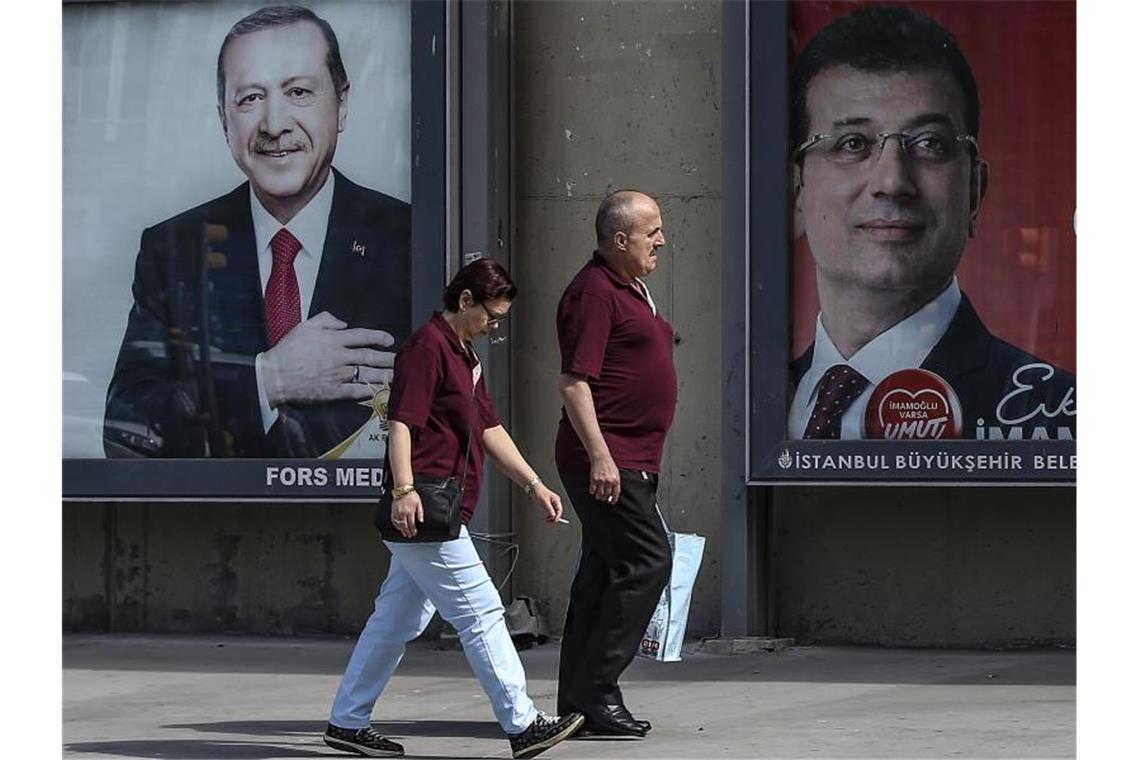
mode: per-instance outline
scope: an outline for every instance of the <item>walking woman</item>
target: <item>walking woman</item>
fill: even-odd
[[[373,707],[403,656],[406,644],[421,634],[436,610],[458,633],[465,654],[511,744],[514,758],[532,757],[572,735],[584,721],[579,713],[558,717],[538,711],[526,692],[525,674],[507,629],[500,597],[466,531],[478,497],[485,453],[546,512],[547,521],[554,524],[562,515],[561,499],[542,483],[501,424],[487,390],[471,340],[494,331],[507,316],[517,290],[504,268],[492,259],[481,259],[461,269],[444,292],[444,308],[408,339],[396,357],[389,403],[389,455],[392,489],[392,523],[406,539],[413,538],[423,517],[421,497],[413,487],[414,476],[457,477],[465,471],[462,526],[457,539],[439,542],[384,542],[391,553],[389,572],[380,589],[373,612],[360,635],[336,695],[324,739],[330,747],[373,757],[402,756],[403,746],[380,735],[369,726]]]

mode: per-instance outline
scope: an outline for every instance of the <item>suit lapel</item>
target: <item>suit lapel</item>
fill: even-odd
[[[967,296],[963,293],[961,302],[946,332],[924,360],[921,366],[945,379],[955,390],[963,410],[972,409],[980,384],[973,381],[972,375],[985,370],[992,337],[982,323]]]
[[[216,342],[226,350],[254,354],[268,347],[255,237],[250,206],[248,183],[244,183],[222,199],[206,221],[218,231],[224,230],[225,239],[210,243],[211,254],[209,268],[210,291],[209,295],[212,311],[219,317],[216,321],[223,333]]]
[[[333,168],[335,175],[334,196],[320,266],[308,317],[327,311],[343,321],[351,322],[358,302],[366,286],[367,276],[373,256],[380,254],[354,222],[362,217],[355,208],[356,198],[353,184]]]
[[[804,352],[791,363],[788,378],[788,384],[786,390],[786,405],[790,408],[794,400],[798,388],[801,382],[806,375],[811,366],[814,353],[814,341]]]

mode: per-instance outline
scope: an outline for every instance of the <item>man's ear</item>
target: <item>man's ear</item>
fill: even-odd
[[[988,162],[979,159],[972,165],[970,179],[970,211],[969,236],[974,237],[976,233],[976,223],[981,204],[988,187],[989,173]]]
[[[618,250],[625,251],[628,249],[629,237],[628,233],[623,231],[619,231],[613,234],[613,241],[615,246]]]
[[[340,94],[338,108],[338,133],[344,131],[347,117],[347,102],[349,89],[347,85]]]
[[[225,112],[223,105],[219,104],[217,107],[217,112],[223,131],[228,143],[228,130],[226,121]]]
[[[801,163],[793,162],[790,166],[789,180],[792,211],[792,240],[798,239],[805,233],[801,200],[803,180],[803,168]]]
[[[460,310],[463,311],[473,306],[474,304],[474,300],[472,292],[468,289],[461,290],[459,297],[459,302]]]

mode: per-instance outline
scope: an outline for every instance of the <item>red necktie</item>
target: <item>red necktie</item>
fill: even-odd
[[[276,345],[287,333],[301,321],[301,303],[298,283],[293,263],[302,246],[300,242],[286,229],[282,227],[271,240],[272,258],[272,266],[264,297],[265,314],[270,346]]]
[[[821,379],[815,404],[804,435],[804,439],[840,439],[841,419],[844,413],[869,384],[869,380],[848,365],[834,365],[827,370]]]

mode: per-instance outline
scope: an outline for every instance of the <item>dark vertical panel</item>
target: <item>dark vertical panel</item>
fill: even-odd
[[[785,439],[785,411],[787,407],[787,385],[789,313],[787,163],[787,7],[785,3],[761,3],[750,6],[749,33],[749,146],[748,179],[750,194],[748,210],[750,275],[749,294],[750,473],[755,478],[761,473],[768,450]]]
[[[462,217],[460,233],[463,264],[481,257],[492,257],[510,271],[512,266],[506,235],[511,226],[510,206],[509,122],[510,118],[509,3],[482,0],[460,4],[461,151],[460,172]],[[511,340],[511,320],[506,321],[492,337],[494,341],[480,340],[476,346],[484,365],[488,388],[506,428],[511,429]],[[512,484],[488,461],[482,494],[470,528],[473,532],[494,534],[505,538],[511,531]],[[501,546],[476,539],[476,546],[496,583],[507,574],[510,563]],[[510,586],[503,586],[509,599]]]
[[[423,324],[438,306],[439,294],[445,282],[447,246],[446,225],[439,222],[447,218],[446,196],[447,190],[446,172],[447,166],[447,61],[446,6],[444,0],[422,0],[411,3],[412,141],[412,325]]]
[[[723,5],[724,53],[723,97],[724,119],[724,225],[722,362],[725,391],[722,419],[722,636],[771,633],[768,592],[769,493],[747,493],[746,481],[760,471],[760,453],[783,438],[783,410],[786,406],[787,330],[788,326],[786,150],[787,136],[787,6],[783,3],[748,4],[729,0]]]
[[[748,25],[747,20],[751,9],[741,0],[726,0],[722,6],[723,51],[722,104],[723,113],[722,152],[723,192],[722,211],[723,239],[722,276],[722,363],[723,391],[721,456],[722,478],[721,527],[721,636],[740,636],[749,633],[749,554],[746,456],[748,395],[745,353],[747,349],[747,135],[746,130]]]

